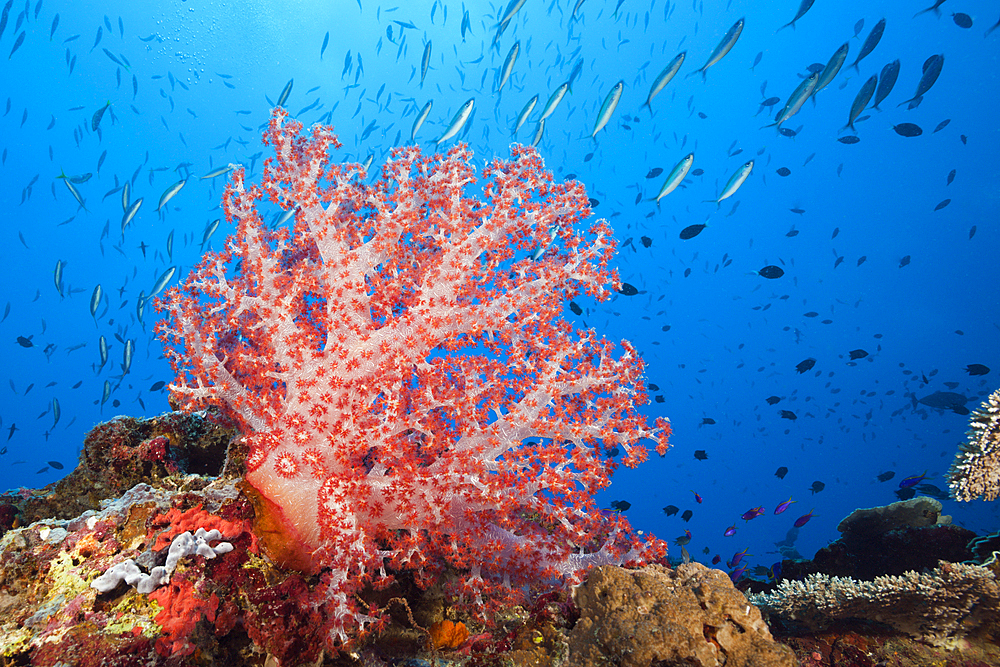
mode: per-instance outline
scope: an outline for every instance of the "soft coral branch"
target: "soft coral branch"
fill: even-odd
[[[623,518],[607,519],[594,506],[593,494],[608,485],[616,462],[607,452],[621,446],[626,466],[644,461],[647,441],[664,453],[670,426],[661,418],[651,427],[635,410],[646,399],[641,387],[643,365],[634,348],[623,342],[623,353],[591,331],[579,331],[560,317],[566,301],[584,293],[602,301],[619,278],[609,267],[616,248],[610,228],[601,220],[579,231],[591,211],[580,183],[554,183],[534,149],[514,146],[511,160],[493,160],[477,176],[469,149],[459,145],[444,155],[424,156],[415,146],[396,150],[373,185],[358,165],[330,163],[327,151],[340,146],[330,129],[317,127],[308,132],[277,109],[265,138],[277,155],[265,162],[263,184],[247,187],[243,170],[235,170],[224,197],[226,216],[237,228],[223,252],[208,255],[181,287],[169,290],[159,304],[169,317],[157,327],[179,376],[171,388],[174,398],[192,407],[216,402],[242,422],[249,448],[247,481],[259,492],[297,566],[324,573],[324,585],[313,602],[326,613],[331,641],[343,642],[360,626],[379,620],[354,608],[351,595],[364,584],[388,581],[385,566],[409,570],[425,585],[446,567],[465,573],[458,588],[474,600],[487,591],[504,597],[578,575],[587,565],[661,555],[662,543],[636,539]],[[256,208],[263,196],[294,213],[293,229],[268,230]],[[483,181],[481,200],[471,193]]]

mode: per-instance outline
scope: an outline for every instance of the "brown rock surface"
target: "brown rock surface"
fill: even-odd
[[[580,618],[571,632],[569,640],[569,663],[575,667],[610,664],[625,667],[672,666],[791,667],[797,664],[792,651],[774,641],[761,615],[732,584],[724,572],[690,562],[672,570],[656,564],[633,571],[610,565],[596,568],[575,591],[574,598],[580,610]]]

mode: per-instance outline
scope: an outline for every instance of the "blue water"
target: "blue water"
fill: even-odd
[[[601,503],[625,499],[634,526],[670,540],[691,529],[689,552],[703,561],[749,548],[751,565],[770,565],[795,518],[816,510],[793,546],[806,557],[837,536],[836,524],[854,508],[893,502],[900,479],[928,470],[928,483],[947,490],[946,473],[969,418],[913,402],[938,390],[961,392],[972,409],[998,385],[998,192],[997,59],[1000,31],[985,35],[999,16],[992,2],[949,0],[935,13],[912,16],[931,1],[817,2],[793,28],[775,31],[794,17],[799,2],[651,2],[586,0],[571,23],[574,0],[526,1],[494,48],[495,27],[506,5],[468,1],[471,30],[462,38],[460,2],[244,2],[74,3],[46,0],[12,4],[0,45],[0,138],[0,205],[5,212],[0,266],[4,381],[0,386],[0,488],[41,487],[73,469],[86,430],[115,415],[152,416],[168,409],[165,391],[150,388],[172,377],[152,331],[157,316],[150,304],[139,321],[137,301],[171,265],[183,276],[198,259],[208,223],[218,218],[224,178],[200,179],[218,166],[240,161],[261,175],[260,127],[290,78],[295,81],[285,106],[304,123],[332,122],[345,146],[338,159],[383,161],[392,147],[407,141],[416,113],[429,99],[435,104],[417,138],[430,147],[465,100],[476,98],[475,114],[464,135],[480,159],[507,154],[514,118],[533,94],[541,100],[517,138],[530,142],[542,105],[582,58],[583,71],[549,121],[538,149],[556,175],[576,174],[617,232],[621,278],[640,291],[600,305],[580,300],[584,315],[565,314],[613,339],[630,338],[645,357],[653,402],[641,410],[673,420],[672,450],[633,471],[622,471]],[[813,63],[824,64],[845,40],[851,52],[836,79],[783,125],[794,137],[766,128]],[[857,144],[840,143],[851,105],[864,81],[896,58],[902,63],[897,85],[878,111],[864,111],[856,124]],[[946,514],[978,533],[998,528],[998,504],[944,502]],[[692,150],[699,170],[657,207],[652,201],[671,167]],[[896,105],[913,96],[925,59],[944,53],[943,72],[916,109]],[[746,27],[732,50],[702,76],[691,76],[740,16]],[[682,49],[688,61],[649,109],[642,108],[654,77]],[[602,100],[619,79],[625,89],[611,122],[590,140]],[[750,158],[756,161],[752,174],[732,198],[713,204],[729,177]],[[121,240],[121,183],[145,201]],[[885,35],[856,71],[848,67],[880,18],[886,19]],[[498,70],[516,39],[522,49],[502,96],[494,93]],[[168,186],[187,177],[187,183],[158,216],[155,206]],[[59,175],[93,177],[75,186],[87,207],[82,211]],[[420,62],[426,40],[432,43],[430,67],[421,87]],[[922,127],[922,136],[902,137],[892,127],[905,122]],[[690,522],[662,513],[667,504],[694,511]],[[785,275],[772,281],[754,273],[769,264],[782,267]],[[204,247],[219,248],[230,229],[224,221]],[[135,341],[131,368],[122,375],[125,340]],[[681,241],[680,229],[708,222],[699,236]],[[746,524],[739,515],[760,504],[766,513]],[[99,336],[109,342],[109,362],[100,369]],[[776,517],[774,505],[791,497],[798,502]],[[967,374],[969,363],[990,367],[985,377]],[[758,114],[760,101],[773,95],[782,101]],[[103,289],[94,317],[89,308],[97,284]],[[964,29],[952,17],[960,11],[975,22]],[[816,367],[800,375],[795,365],[816,358]],[[95,133],[92,115],[111,101]],[[61,295],[53,275],[58,261],[63,265]],[[848,352],[859,348],[869,355],[851,362]]]

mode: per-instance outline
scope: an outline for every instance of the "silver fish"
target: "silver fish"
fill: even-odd
[[[147,300],[158,294],[174,276],[177,270],[177,266],[172,266],[166,270],[158,277],[153,286]]]
[[[842,67],[845,61],[849,51],[849,43],[845,42],[831,57],[827,64],[821,72],[814,89],[812,93],[813,96],[832,82]]]
[[[718,204],[722,201],[732,196],[739,189],[749,176],[754,166],[754,161],[750,160],[738,169],[728,181],[722,193],[717,200],[707,200]]]
[[[422,88],[426,75],[429,69],[429,65],[431,56],[432,43],[429,39],[425,46],[421,60],[421,74],[420,87]]]
[[[134,352],[134,343],[133,339],[126,340],[123,352],[123,362],[122,366],[123,372],[123,376],[129,372]]]
[[[686,52],[681,52],[661,71],[654,81],[651,87],[646,101],[643,106],[650,107],[651,102],[655,96],[659,94],[674,77],[682,65],[686,56]]]
[[[63,275],[64,263],[62,260],[57,260],[54,272],[54,280],[55,286],[61,297],[64,295],[62,280]]]
[[[92,317],[96,318],[96,313],[99,307],[103,294],[102,286],[98,283],[93,292],[90,301],[90,310]]]
[[[290,79],[280,94],[275,106],[282,107],[287,100],[291,92],[293,85],[294,79]]]
[[[177,182],[167,188],[161,196],[158,204],[157,211],[158,212],[162,209],[164,205],[170,201],[175,196],[176,196],[186,183],[187,178]]]
[[[743,29],[745,21],[742,17],[731,27],[711,54],[708,60],[704,66],[694,72],[689,77],[700,72],[705,79],[707,69],[717,63],[732,49],[739,37]]]
[[[595,138],[597,133],[604,128],[611,118],[620,100],[623,91],[624,83],[621,79],[607,95],[599,112],[591,138]]]
[[[201,177],[201,180],[212,179],[227,173],[235,168],[237,166],[231,163],[227,165],[216,169]]]
[[[470,98],[467,102],[465,102],[455,115],[447,128],[440,138],[436,141],[436,145],[439,145],[445,141],[457,135],[466,123],[471,115],[474,105],[474,98]]]
[[[797,86],[779,114],[775,122],[763,127],[771,127],[778,126],[799,111],[804,103],[815,90],[820,74],[819,72],[814,72]]]
[[[545,124],[545,119],[540,119],[536,127],[536,131],[533,139],[531,145],[533,147],[537,146],[541,140],[544,132]]]
[[[507,56],[501,69],[499,85],[497,90],[501,92],[503,87],[508,80],[511,74],[520,50],[520,41],[516,41],[509,51]]]
[[[555,109],[567,93],[569,86],[569,82],[567,81],[559,86],[551,95],[542,111],[540,120],[544,120],[553,113]]]
[[[411,130],[411,141],[415,139],[416,134],[430,113],[432,106],[432,100],[429,100],[422,109],[415,120]]]
[[[660,200],[675,190],[682,182],[690,170],[693,163],[694,153],[690,153],[680,160],[669,173],[655,199],[658,206]]]
[[[537,103],[538,99],[538,95],[536,93],[526,104],[518,115],[512,135],[516,136],[516,135],[520,128],[525,122],[527,118]]]
[[[124,238],[126,226],[130,223],[137,213],[140,207],[143,202],[143,198],[139,198],[130,204],[130,205],[123,215],[121,226],[122,239]]]

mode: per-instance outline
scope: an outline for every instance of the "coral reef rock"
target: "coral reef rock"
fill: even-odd
[[[627,667],[662,665],[749,667],[791,667],[797,663],[790,649],[774,641],[758,609],[749,604],[724,572],[688,562],[672,570],[654,564],[634,571],[612,566],[603,566],[593,570],[585,582],[575,589],[574,598],[581,616],[569,636],[569,663],[576,667],[611,664]]]
[[[800,630],[817,631],[848,619],[874,621],[934,645],[957,645],[964,637],[982,634],[995,635],[1000,625],[1000,587],[994,574],[984,566],[942,562],[937,569],[926,573],[908,572],[901,576],[884,576],[868,581],[814,574],[801,581],[783,581],[773,593],[750,597],[769,617]]]

